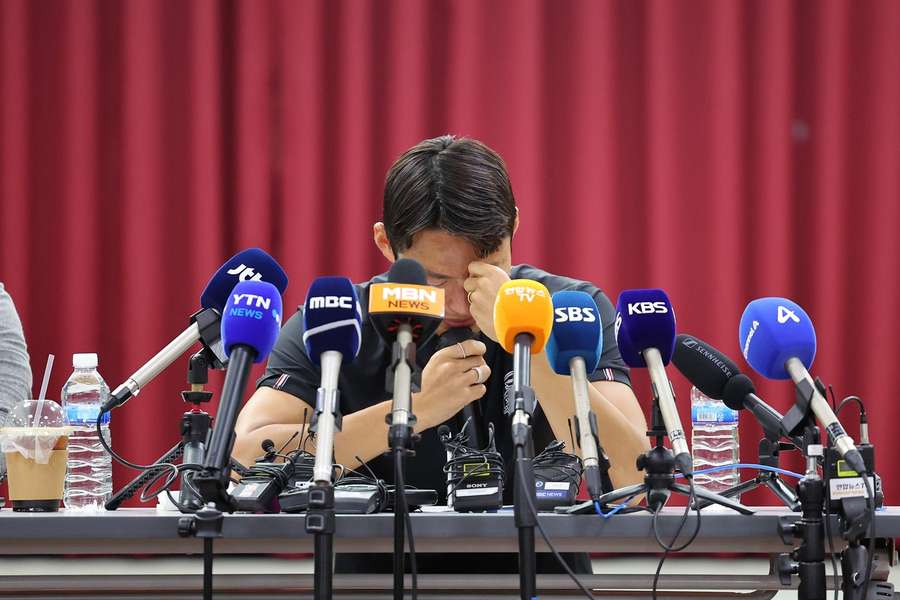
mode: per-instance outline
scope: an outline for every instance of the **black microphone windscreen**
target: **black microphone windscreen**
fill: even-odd
[[[388,274],[388,282],[393,283],[400,283],[420,285],[427,285],[426,273],[421,264],[412,259],[403,258],[394,262],[390,268]]]
[[[693,336],[682,334],[677,336],[672,361],[680,372],[696,387],[705,395],[714,399],[722,399],[725,386],[728,381],[741,372],[736,364],[724,354],[712,346]]]
[[[267,453],[274,452],[275,448],[274,442],[270,439],[264,439],[261,444],[262,449]]]
[[[443,349],[464,341],[475,338],[475,333],[468,327],[458,327],[449,329],[438,338],[437,347],[438,350]]]
[[[722,400],[727,406],[733,410],[739,410],[744,408],[744,400],[750,394],[755,394],[755,386],[748,376],[739,373],[728,380],[723,390]]]
[[[438,432],[439,438],[443,441],[448,441],[451,437],[451,430],[447,425],[443,424],[438,428]]]

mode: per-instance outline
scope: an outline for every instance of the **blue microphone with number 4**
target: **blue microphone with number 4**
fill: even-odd
[[[832,444],[852,469],[861,474],[868,472],[862,456],[825,399],[816,386],[808,370],[811,366],[816,354],[816,334],[808,314],[797,304],[785,298],[769,297],[751,301],[745,309],[740,322],[739,339],[743,355],[751,367],[766,378],[780,380],[791,379],[801,394],[809,400],[810,407],[817,418],[826,429]]]

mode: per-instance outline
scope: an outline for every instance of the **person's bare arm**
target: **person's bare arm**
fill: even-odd
[[[485,385],[473,383],[476,377],[473,367],[481,367],[485,380],[491,371],[482,359],[487,347],[477,340],[468,340],[462,344],[467,357],[461,358],[459,347],[451,346],[434,354],[422,373],[422,391],[412,395],[412,407],[417,419],[415,431],[420,432],[444,422],[461,409],[465,404],[483,396],[486,390]],[[241,411],[236,424],[236,439],[232,454],[241,463],[249,466],[262,453],[261,442],[270,438],[279,449],[312,418],[313,409],[304,401],[288,393],[263,386],[256,391]],[[343,417],[342,431],[335,434],[335,462],[354,468],[360,464],[356,457],[365,462],[387,451],[387,425],[384,417],[391,411],[391,401],[384,401]],[[315,453],[311,443],[306,449]]]
[[[597,381],[588,386],[592,411],[596,414],[600,441],[610,461],[610,478],[616,488],[642,482],[642,474],[636,469],[636,458],[650,447],[646,435],[646,421],[634,393],[627,385],[613,381]],[[544,352],[533,356],[532,367],[532,383],[540,405],[550,424],[556,438],[565,441],[570,440],[569,419],[574,419],[575,414],[573,388],[570,377],[558,375],[552,370]]]

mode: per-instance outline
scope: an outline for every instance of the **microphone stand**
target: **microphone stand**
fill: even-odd
[[[256,352],[245,350],[246,346],[238,346],[231,354],[222,389],[231,392],[222,394],[217,415],[218,423],[210,438],[203,464],[203,470],[192,479],[205,505],[193,515],[180,518],[178,524],[178,534],[183,537],[193,536],[204,540],[203,600],[212,600],[213,548],[213,540],[222,537],[223,511],[233,512],[236,506],[227,490],[230,479],[230,455],[233,447],[235,434],[234,428],[242,398]]]
[[[796,495],[778,474],[772,471],[760,470],[754,478],[739,483],[718,493],[725,497],[738,497],[763,485],[769,488],[782,503],[792,511],[799,512],[801,505]],[[763,436],[759,443],[759,464],[768,467],[779,468],[779,452],[797,449],[794,444],[771,439]],[[701,509],[711,505],[710,501],[704,500],[698,505]]]
[[[412,447],[418,436],[412,434],[416,419],[412,411],[411,385],[412,375],[416,369],[416,348],[411,329],[408,325],[403,325],[398,328],[397,337],[392,346],[392,361],[387,373],[387,390],[393,394],[393,409],[385,418],[389,426],[388,437],[388,446],[394,462],[394,552],[393,562],[394,600],[404,600],[405,527],[408,508],[406,504],[404,479],[405,457],[414,454]]]
[[[659,404],[659,396],[655,386],[650,386],[653,390],[652,425],[646,435],[654,441],[654,447],[637,458],[637,469],[645,471],[644,482],[618,489],[603,495],[597,501],[601,506],[618,502],[639,494],[646,494],[648,507],[653,511],[661,509],[667,501],[672,491],[691,497],[691,487],[676,482],[674,477],[675,459],[673,452],[663,445],[663,439],[667,434]],[[701,499],[730,508],[742,514],[751,515],[754,511],[738,502],[719,494],[694,486],[695,504]]]
[[[316,433],[316,454],[314,467],[313,484],[308,487],[308,506],[305,519],[306,533],[314,535],[314,600],[331,600],[333,583],[333,538],[335,530],[335,516],[333,476],[333,452],[335,431],[340,431],[342,419],[339,407],[339,391],[337,387],[342,354],[328,350],[321,355],[322,386],[317,391],[316,409],[309,430]]]
[[[511,431],[515,457],[514,519],[518,532],[520,591],[522,600],[532,600],[537,597],[536,585],[535,525],[537,517],[533,509],[536,505],[535,494],[535,483],[533,467],[534,448],[531,422],[536,399],[531,383],[530,354],[533,338],[529,333],[517,334],[515,340],[513,362],[514,362],[512,391],[514,406]]]
[[[778,532],[785,544],[790,545],[795,538],[800,540],[800,544],[789,554],[780,555],[776,566],[781,582],[786,585],[790,585],[791,575],[796,574],[800,577],[798,600],[826,600],[825,537],[823,516],[825,501],[825,489],[824,482],[818,471],[818,464],[823,455],[823,448],[820,442],[820,432],[811,409],[814,390],[807,382],[797,385],[795,406],[784,417],[784,427],[791,434],[803,430],[804,452],[807,462],[805,477],[797,483],[797,492],[801,506],[801,520],[794,521],[788,516],[780,518]]]

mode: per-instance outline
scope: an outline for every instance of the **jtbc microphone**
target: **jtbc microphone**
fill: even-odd
[[[852,469],[861,474],[867,472],[863,458],[816,386],[808,371],[814,359],[816,351],[816,337],[814,328],[808,315],[799,305],[785,298],[770,297],[754,300],[747,305],[740,322],[739,340],[744,356],[753,369],[765,377],[778,380],[791,379],[802,395],[809,399],[811,408],[816,417],[825,427],[832,444]]]
[[[465,405],[456,418],[459,423],[459,431],[468,423],[466,446],[472,449],[480,450],[485,447],[486,441],[481,431],[481,415],[478,402],[475,401]],[[437,351],[464,341],[475,338],[475,333],[468,327],[458,327],[449,329],[438,338]]]
[[[210,279],[201,295],[201,311],[192,316],[191,325],[113,391],[101,410],[106,412],[125,403],[194,344],[201,340],[211,345],[219,339],[220,315],[232,289],[240,281],[267,281],[274,284],[280,295],[286,289],[288,281],[286,274],[277,262],[260,248],[250,248],[235,255],[223,264]]]
[[[338,380],[342,362],[352,362],[359,352],[361,341],[361,311],[355,289],[349,279],[342,277],[320,277],[312,282],[307,295],[303,314],[304,322],[303,340],[306,352],[312,362],[321,368],[321,383],[317,393],[316,406],[311,429],[316,432],[316,457],[312,481],[319,483],[331,483],[333,470],[333,447],[335,431],[341,431],[340,422]]]
[[[622,291],[617,301],[617,316],[615,326],[617,343],[624,362],[632,368],[647,368],[662,417],[679,469],[686,475],[692,475],[692,460],[675,402],[673,391],[665,369],[672,355],[675,342],[675,317],[673,308],[665,291],[658,289],[637,289]]]
[[[229,358],[215,425],[203,466],[203,479],[218,480],[219,491],[223,490],[227,481],[226,470],[234,440],[234,427],[252,363],[261,363],[265,360],[273,348],[280,329],[282,317],[282,303],[280,293],[274,285],[266,282],[250,280],[239,282],[231,292],[222,314],[221,334],[224,348]],[[205,498],[209,500],[209,488],[203,489]]]
[[[575,417],[578,440],[584,465],[584,476],[590,496],[595,499],[602,495],[602,482],[601,461],[603,466],[603,471],[608,472],[609,462],[600,445],[596,416],[591,409],[587,375],[596,369],[602,353],[602,325],[597,305],[589,293],[578,291],[562,291],[553,294],[554,321],[551,334],[547,342],[546,352],[552,368],[558,375],[570,375],[573,387],[576,413]]]
[[[706,396],[713,399],[721,400],[732,410],[750,409],[768,436],[773,439],[783,436],[795,443],[802,445],[802,440],[786,431],[783,424],[783,416],[759,397],[751,380],[739,370],[738,366],[726,355],[711,345],[691,335],[679,334],[676,339],[672,362],[683,375]]]
[[[369,317],[376,331],[387,343],[395,345],[391,366],[393,399],[391,420],[392,430],[391,436],[408,434],[405,428],[412,425],[409,421],[411,397],[411,376],[416,364],[415,357],[415,344],[427,341],[443,320],[444,310],[444,290],[426,285],[426,275],[422,265],[411,259],[401,259],[394,262],[388,273],[388,282],[372,284],[369,291]]]

